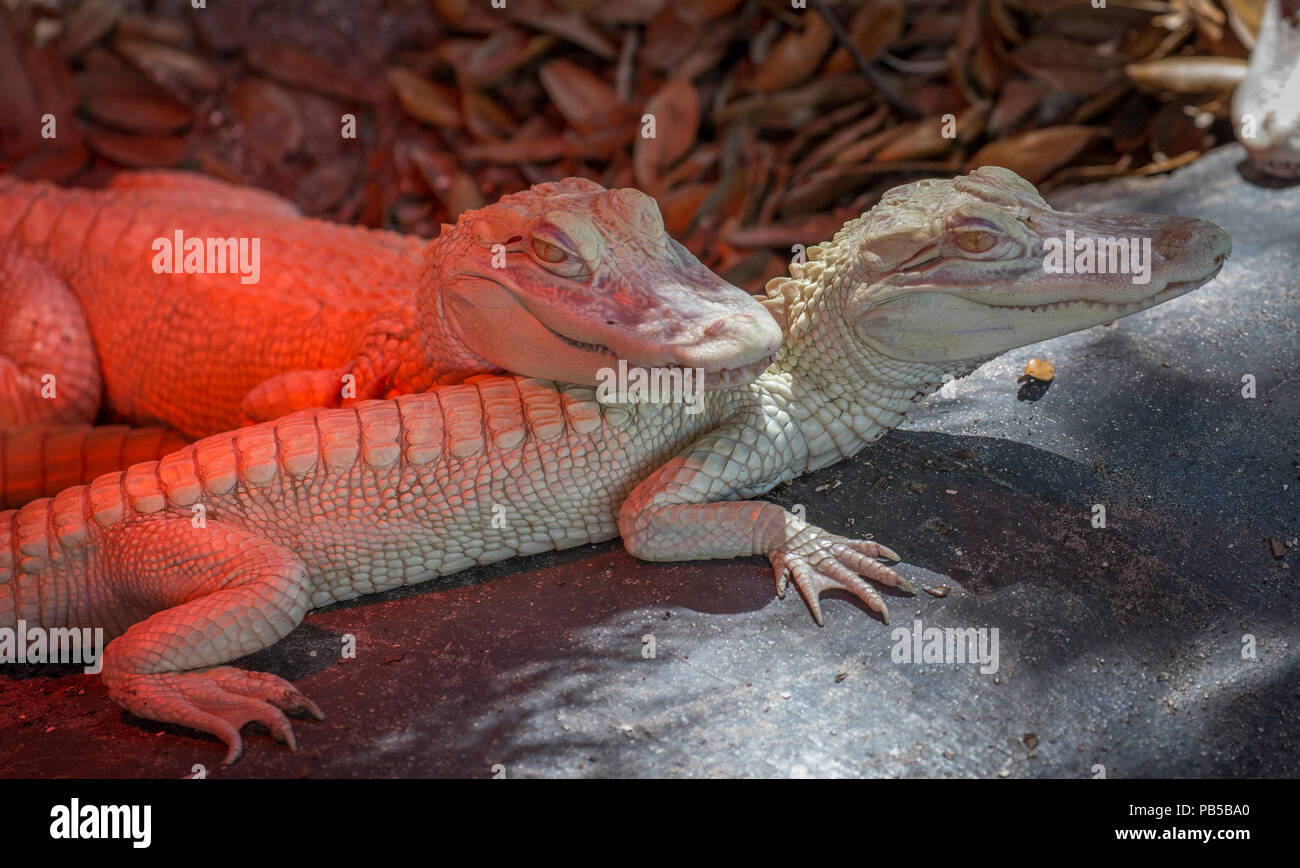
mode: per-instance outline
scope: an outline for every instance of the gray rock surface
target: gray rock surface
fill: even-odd
[[[1168,177],[1112,183],[1057,197],[1056,207],[1191,214],[1214,220],[1233,234],[1234,254],[1216,282],[1172,303],[1113,324],[1010,353],[920,405],[906,424],[861,455],[773,492],[774,501],[805,505],[810,520],[841,532],[874,534],[904,555],[903,572],[919,585],[950,587],[948,596],[889,597],[894,627],[885,627],[846,595],[825,601],[827,627],[818,630],[797,598],[775,601],[769,567],[760,559],[668,565],[638,563],[614,543],[479,568],[446,580],[313,613],[288,640],[244,662],[291,678],[327,712],[328,721],[296,723],[301,751],[292,755],[263,734],[247,734],[247,756],[229,771],[218,769],[222,746],[184,731],[128,718],[107,700],[97,679],[45,669],[10,671],[0,682],[0,773],[9,775],[182,776],[200,762],[217,776],[490,776],[498,764],[508,777],[626,775],[699,776],[1093,776],[1101,765],[1108,777],[1300,775],[1300,603],[1291,555],[1275,560],[1266,541],[1296,539],[1300,482],[1300,187],[1269,189],[1242,180],[1240,148],[1231,145]],[[893,663],[891,630],[920,619],[926,627],[997,628],[1000,666],[992,674],[971,665]],[[1054,362],[1058,376],[1047,390],[1020,388],[1015,377],[1034,355]],[[356,636],[357,658],[337,661],[342,635]],[[1106,507],[1106,529],[1091,526],[1094,503]],[[1255,377],[1257,397],[1241,397],[1245,375]]]

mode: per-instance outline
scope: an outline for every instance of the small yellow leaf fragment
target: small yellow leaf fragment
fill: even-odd
[[[1026,365],[1024,372],[1024,376],[1037,380],[1045,382],[1049,382],[1053,380],[1055,376],[1055,367],[1050,361],[1035,358],[1031,358]]]

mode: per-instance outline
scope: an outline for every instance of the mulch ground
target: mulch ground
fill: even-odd
[[[1008,166],[1045,189],[1064,183],[1169,170],[1232,138],[1226,108],[1257,28],[1263,0],[1109,0],[1105,6],[1045,0],[868,0],[861,2],[750,0],[510,0],[499,10],[488,0],[258,2],[195,4],[189,0],[89,0],[69,5],[50,1],[0,8],[0,169],[27,178],[94,187],[123,168],[180,167],[281,192],[314,216],[434,237],[444,221],[533,183],[573,175],[646,190],[658,199],[669,230],[719,273],[754,290],[784,269],[791,245],[827,239],[842,222],[870,208],[886,188],[925,174],[952,174],[990,163]]]

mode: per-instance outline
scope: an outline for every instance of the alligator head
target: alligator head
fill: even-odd
[[[835,354],[842,378],[859,375],[921,393],[935,389],[944,374],[963,375],[983,361],[1011,349],[1130,315],[1181,295],[1213,278],[1230,252],[1230,238],[1224,230],[1204,220],[1174,216],[1066,213],[1052,210],[1029,182],[1001,167],[985,167],[951,180],[924,180],[889,190],[873,210],[844,226],[829,243],[808,250],[808,262],[790,267],[792,276],[768,283],[769,304],[790,323],[780,366],[794,364],[803,371],[826,368],[825,354]],[[796,359],[811,352],[823,362],[798,364]]]
[[[1254,163],[1265,172],[1280,177],[1300,177],[1300,0],[1267,0],[1246,77],[1237,88],[1232,103],[1232,114],[1237,136]]]
[[[655,200],[634,189],[606,189],[595,182],[572,178],[554,183],[540,184],[477,211],[466,212],[431,245],[421,291],[421,319],[444,317],[456,334],[479,357],[503,369],[525,375],[591,385],[598,383],[600,370],[624,360],[630,367],[703,368],[706,389],[743,385],[761,373],[780,346],[781,330],[749,294],[721,279],[667,234]]]

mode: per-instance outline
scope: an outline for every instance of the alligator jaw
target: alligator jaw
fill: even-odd
[[[536,365],[538,359],[546,359],[547,378],[576,384],[599,385],[604,371],[616,369],[621,360],[629,367],[670,371],[682,367],[703,371],[705,392],[741,387],[755,380],[772,361],[782,341],[782,331],[760,303],[700,266],[704,274],[694,277],[694,283],[656,291],[656,297],[665,301],[636,322],[605,321],[605,328],[596,333],[579,312],[557,317],[555,312],[521,297],[490,274],[457,272],[455,285],[446,291],[447,316],[461,338],[493,364],[505,370],[517,369],[516,358]],[[720,287],[712,298],[699,289],[710,279]]]
[[[721,341],[711,348],[707,339],[697,344],[685,347],[685,353],[665,357],[664,349],[650,345],[646,353],[623,356],[603,344],[580,341],[553,329],[539,318],[537,322],[573,353],[584,354],[573,365],[576,376],[582,376],[582,371],[616,367],[620,359],[630,367],[670,371],[681,369],[696,369],[704,372],[703,391],[718,391],[744,386],[756,379],[774,360],[780,340],[779,330],[771,329],[764,320],[756,327],[744,327],[734,330],[731,344]],[[690,352],[699,352],[699,358],[691,358]],[[748,347],[739,343],[748,338]],[[580,379],[573,382],[587,382]]]
[[[1028,200],[1023,207],[981,211],[977,230],[958,218],[956,232],[979,231],[981,236],[963,238],[969,246],[989,248],[971,255],[954,244],[952,234],[914,235],[915,256],[900,255],[901,264],[856,296],[855,330],[868,345],[889,357],[905,361],[943,363],[990,358],[1008,350],[1125,317],[1177,297],[1205,283],[1218,273],[1232,248],[1228,234],[1215,224],[1195,218],[1151,215],[1062,213]]]
[[[421,304],[421,319],[441,320],[435,310],[445,308],[450,327],[475,355],[497,368],[570,383],[598,385],[621,360],[630,368],[691,369],[705,372],[705,389],[735,388],[756,378],[780,347],[783,334],[764,306],[745,291],[721,279],[667,233],[655,201],[637,190],[606,190],[595,183],[572,179],[503,198],[499,204],[465,215],[435,242],[436,255],[426,256],[430,272],[424,283],[435,290]]]
[[[702,365],[698,366],[704,373],[703,391],[718,391],[744,386],[756,379],[774,360],[775,352],[760,357],[755,361],[733,367],[722,367]],[[616,369],[619,356],[604,345],[582,342],[568,337],[538,321],[559,340],[575,351],[592,355],[583,359],[581,364],[589,368],[605,368]],[[672,371],[686,367],[672,362],[653,365],[638,365],[629,362],[629,367],[644,367]]]

